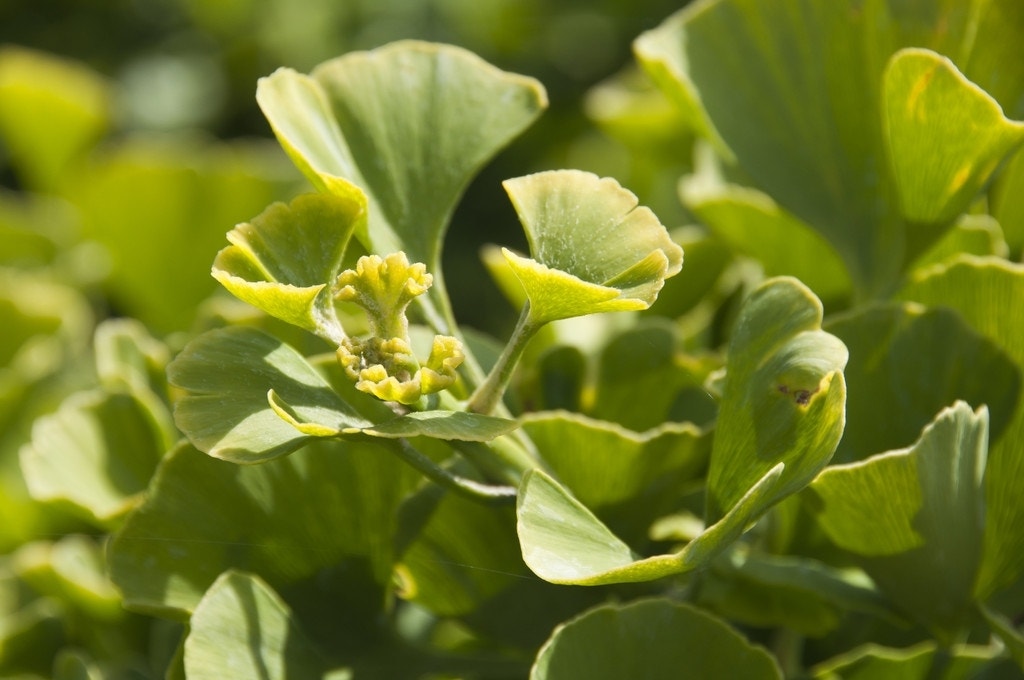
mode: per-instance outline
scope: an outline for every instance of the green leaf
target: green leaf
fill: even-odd
[[[110,545],[110,574],[129,608],[179,619],[194,610],[207,589],[225,569],[238,569],[258,575],[287,599],[301,619],[304,613],[320,621],[324,635],[341,625],[357,627],[348,642],[366,641],[366,620],[381,613],[391,575],[394,548],[387,538],[395,533],[398,505],[421,478],[380,443],[367,440],[358,443],[316,442],[287,457],[254,466],[239,466],[207,456],[188,445],[181,445],[167,455],[157,472],[145,502],[130,515]]]
[[[677,322],[665,319],[651,318],[639,322],[612,337],[600,351],[593,397],[585,411],[594,418],[616,422],[630,429],[640,431],[654,428],[667,421],[689,421],[703,425],[713,420],[716,406],[703,388],[703,383],[711,369],[710,362],[699,360],[684,354]]]
[[[404,597],[421,605],[440,616],[462,616],[470,613],[529,574],[522,564],[515,541],[513,512],[510,507],[485,507],[450,492],[441,496],[438,490],[428,492],[421,491],[403,511],[409,521],[422,522],[412,542],[402,556],[398,572]],[[424,514],[424,503],[429,503],[429,510]],[[432,498],[420,497],[427,492]]]
[[[962,401],[941,412],[910,449],[887,452],[858,463],[829,467],[810,487],[818,501],[818,521],[832,542],[858,555],[865,570],[898,606],[931,629],[942,641],[953,642],[974,613],[974,590],[982,555],[982,537],[985,520],[984,476],[988,449],[988,414],[984,407],[975,412]]]
[[[54,660],[52,680],[105,680],[105,676],[95,662],[86,653],[64,647]]]
[[[219,251],[213,266],[213,276],[237,297],[284,321],[324,336],[338,344],[345,336],[334,310],[333,285],[341,268],[342,258],[352,232],[366,222],[365,201],[328,194],[305,194],[297,197],[288,204],[274,203],[251,222],[238,225],[226,237],[233,244]]]
[[[911,265],[912,271],[937,264],[941,264],[960,255],[967,254],[978,256],[996,256],[1005,257],[1010,253],[999,223],[992,216],[985,214],[964,214],[956,221],[951,228]]]
[[[56,373],[70,360],[81,354],[87,345],[92,329],[93,316],[85,297],[73,288],[56,282],[40,274],[0,267],[0,326],[5,330],[0,335],[0,429],[8,428],[25,405],[25,396],[37,382]]]
[[[445,440],[485,442],[514,431],[518,426],[513,420],[473,413],[449,411],[427,411],[413,412],[362,429],[355,427],[336,428],[305,420],[272,390],[268,396],[269,403],[277,415],[304,434],[315,437],[330,437],[359,433],[389,439],[398,439],[422,436]]]
[[[456,202],[473,176],[493,155],[532,123],[548,102],[542,86],[533,79],[500,71],[469,52],[450,46],[404,40],[369,52],[355,52],[321,64],[308,76],[284,68],[260,80],[256,97],[278,139],[295,163],[319,189],[345,196],[362,189],[369,201],[369,227],[356,235],[370,253],[406,252],[412,262],[424,262],[429,270],[439,277],[441,243]],[[443,285],[436,285],[431,294],[444,310]]]
[[[583,677],[594,680],[646,677],[686,677],[724,680],[733,678],[781,680],[782,674],[774,660],[764,649],[752,645],[723,621],[690,606],[672,603],[662,599],[647,599],[624,605],[605,605],[591,610],[557,628],[539,653],[529,680],[568,680]]]
[[[23,181],[29,186],[38,190],[53,190],[70,164],[98,140],[110,122],[111,97],[108,85],[100,76],[83,65],[43,53],[8,45],[0,52],[0,136]]]
[[[891,303],[865,307],[833,319],[825,326],[849,347],[851,359],[844,372],[849,389],[847,404],[847,429],[837,449],[833,462],[844,463],[862,459],[870,455],[911,445],[919,436],[921,429],[933,420],[938,411],[959,399],[975,406],[988,405],[991,421],[991,439],[996,442],[1010,423],[1018,406],[1021,389],[1021,369],[999,346],[973,329],[955,312],[947,308],[927,308],[911,303]]]
[[[617,537],[564,487],[541,470],[532,470],[524,475],[517,502],[517,527],[524,562],[540,577],[553,583],[592,585],[648,581],[693,570],[707,564],[739,538],[767,510],[785,467],[780,463],[755,484],[720,521],[711,526],[677,553],[642,558]]]
[[[257,463],[289,454],[315,436],[329,436],[342,432],[354,432],[371,425],[342,401],[322,376],[296,351],[281,341],[252,328],[230,327],[209,332],[190,342],[168,367],[169,382],[187,393],[176,404],[175,421],[196,447],[212,456],[241,463]],[[268,397],[268,390],[289,406],[295,422],[312,423],[327,429],[316,433],[304,432],[283,417]]]
[[[136,392],[152,391],[155,386],[162,392],[166,386],[165,370],[170,356],[166,345],[153,337],[142,323],[134,319],[116,318],[105,320],[97,326],[94,336],[94,349],[97,373],[101,384],[109,388],[126,387]]]
[[[768,277],[787,275],[798,279],[814,291],[818,297],[829,302],[839,302],[850,296],[852,285],[844,263],[831,244],[809,225],[786,211],[766,194],[754,189],[724,182],[717,174],[713,161],[708,160],[698,166],[697,172],[680,183],[680,194],[683,201],[699,220],[736,251],[757,259]]]
[[[741,308],[728,349],[727,368],[708,473],[706,522],[711,523],[723,516],[759,479],[780,462],[786,465],[769,505],[804,487],[829,462],[843,433],[845,413],[845,383],[842,372],[849,354],[840,339],[821,330],[822,307],[812,292],[793,278],[769,279],[752,293]]]
[[[38,541],[24,544],[12,555],[10,565],[13,571],[36,592],[61,603],[66,608],[83,614],[98,623],[115,622],[125,617],[120,595],[107,577],[102,545],[90,537],[74,534],[65,536],[54,542]]]
[[[708,577],[702,580],[696,603],[732,621],[760,628],[784,626],[810,637],[822,637],[838,628],[846,616],[854,612],[863,612],[894,619],[887,601],[860,571],[836,569],[818,561],[805,558],[752,553],[745,555],[738,552],[713,563]]]
[[[716,287],[735,254],[723,240],[708,234],[705,229],[689,226],[671,230],[671,235],[674,241],[682,247],[685,253],[686,265],[679,274],[666,281],[665,286],[659,293],[657,304],[650,309],[647,314],[666,317],[674,319],[693,310],[716,294]]]
[[[1011,251],[1019,256],[1024,248],[1024,203],[1018,199],[1024,193],[1024,150],[1018,150],[995,181],[989,196],[991,213],[1002,228]]]
[[[821,233],[845,262],[857,298],[887,295],[907,263],[921,253],[949,224],[929,221],[952,219],[969,191],[976,191],[992,169],[988,164],[999,152],[978,154],[979,167],[966,169],[970,180],[951,189],[951,181],[965,166],[964,150],[973,142],[1005,124],[995,118],[981,91],[958,77],[935,93],[960,91],[956,104],[936,109],[927,97],[928,120],[944,122],[927,138],[906,114],[898,114],[897,101],[911,92],[903,70],[916,61],[898,57],[888,77],[883,76],[889,57],[902,46],[923,45],[952,56],[974,82],[997,89],[1004,104],[1019,102],[1020,70],[1011,54],[1019,40],[1018,8],[1012,0],[971,3],[924,3],[782,0],[719,0],[689,5],[634,42],[639,61],[662,89],[679,104],[689,127],[707,139],[785,210]],[[977,40],[979,24],[990,29],[984,40]],[[903,216],[929,222],[908,224]]]
[[[710,437],[694,425],[687,423],[668,423],[643,433],[634,432],[614,424],[567,412],[529,413],[521,419],[523,429],[550,470],[580,502],[613,527],[617,534],[633,541],[643,537],[651,523],[659,516],[675,509],[682,488],[704,471],[710,447]]]
[[[425,436],[439,439],[484,442],[512,432],[518,427],[516,421],[503,418],[472,413],[449,411],[423,411],[415,412],[362,429],[363,433],[373,436],[396,439]]]
[[[96,390],[73,395],[64,402],[56,413],[37,419],[33,424],[31,441],[21,450],[21,466],[30,492],[35,499],[42,501],[60,501],[73,506],[94,522],[104,526],[113,523],[139,502],[159,461],[172,442],[173,433],[166,426],[169,416],[158,402],[139,398],[129,392],[106,392]],[[154,405],[161,411],[153,412]]]
[[[979,672],[987,666],[997,652],[991,648],[975,646],[961,646],[954,649],[945,671],[937,674],[932,671],[937,655],[942,653],[934,643],[926,642],[904,649],[892,649],[873,644],[868,644],[814,667],[812,677],[816,680],[929,680],[937,677],[946,680],[964,680],[979,677]]]
[[[964,257],[944,265],[921,272],[898,294],[901,298],[926,304],[952,307],[976,330],[1002,349],[1013,359],[1019,371],[1024,371],[1024,312],[1019,302],[1024,296],[1024,266],[1012,264],[1001,259]],[[993,441],[989,452],[985,494],[987,507],[983,563],[976,590],[977,599],[983,600],[995,591],[1013,582],[1024,570],[1024,507],[1019,501],[1023,492],[1020,480],[1024,479],[1024,456],[1019,445],[1024,439],[1024,402],[1018,400],[1011,419],[1000,437]]]
[[[190,621],[188,636],[185,641],[184,660],[188,677],[198,680],[219,680],[230,677],[261,678],[267,680],[284,680],[288,678],[314,679],[323,677],[328,665],[320,653],[299,628],[285,602],[259,577],[228,570],[215,581],[197,605]]]
[[[950,222],[963,212],[988,181],[1002,160],[1024,140],[1024,124],[1007,120],[996,101],[964,77],[948,59],[925,49],[903,49],[890,58],[883,77],[883,120],[888,152],[903,216],[911,223],[942,224]]]
[[[564,345],[555,345],[540,353],[534,364],[536,373],[532,382],[522,381],[515,394],[538,410],[552,410],[561,409],[578,412],[582,410],[582,403],[588,370],[586,357],[577,347]]]
[[[1007,651],[1019,668],[1024,669],[1024,637],[1012,621],[998,612],[980,603],[979,611],[992,631],[1006,647]]]
[[[108,255],[106,283],[117,292],[118,312],[138,318],[157,333],[191,328],[198,305],[218,287],[209,274],[210,256],[223,246],[224,230],[257,214],[269,203],[293,192],[294,180],[284,159],[270,153],[274,147],[251,142],[211,143],[190,138],[132,138],[90,157],[65,194],[80,211],[83,237],[101,244]]]
[[[621,187],[615,180],[580,171],[547,171],[503,182],[526,232],[532,258],[524,258],[504,249],[505,257],[525,290],[530,306],[530,319],[537,325],[560,319],[600,312],[646,309],[652,305],[665,280],[682,270],[683,253],[650,210],[639,206],[635,195]]]

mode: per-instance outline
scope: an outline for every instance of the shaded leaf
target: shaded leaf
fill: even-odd
[[[1018,302],[1024,298],[1024,267],[996,258],[976,258],[964,256],[945,265],[919,272],[898,295],[902,298],[936,306],[947,306],[956,310],[972,327],[1004,350],[1020,370],[1024,370],[1024,310]],[[1024,571],[1024,507],[1019,501],[1023,492],[1019,481],[1024,478],[1024,456],[1019,443],[1024,440],[1024,403],[1020,399],[1001,437],[993,441],[989,452],[985,491],[986,507],[985,554],[976,590],[977,599],[983,600],[994,591],[1009,584]]]
[[[945,671],[937,674],[932,672],[933,664],[937,651],[934,643],[924,643],[905,649],[892,649],[873,644],[865,645],[813,668],[812,677],[818,680],[927,680],[937,677],[943,680],[965,680],[976,677],[977,672],[989,664],[995,652],[991,648],[963,646],[956,648]]]
[[[1018,150],[1014,157],[1010,160],[993,185],[989,198],[991,215],[998,221],[1004,232],[1006,240],[1011,250],[1018,258],[1024,248],[1024,203],[1018,199],[1024,193],[1024,150]]]
[[[1008,245],[1004,239],[1003,232],[998,222],[988,214],[965,214],[960,217],[948,231],[911,265],[911,270],[920,269],[941,263],[963,254],[979,256],[996,256],[1005,257],[1009,254]]]
[[[715,403],[702,387],[712,363],[682,353],[678,325],[673,321],[653,318],[641,321],[614,335],[600,350],[593,396],[584,410],[592,417],[618,423],[630,429],[640,431],[654,428],[667,421],[689,421],[703,425],[712,421],[715,413]]]
[[[910,445],[919,437],[921,429],[933,420],[936,413],[956,400],[962,400],[975,406],[988,405],[991,421],[991,440],[996,441],[1010,422],[1018,407],[1021,384],[1021,371],[1011,358],[992,341],[979,334],[964,322],[963,318],[948,308],[926,308],[910,303],[893,303],[862,308],[831,320],[826,327],[849,347],[851,359],[844,372],[849,389],[847,404],[847,429],[837,449],[834,462],[852,462],[880,452]]]
[[[424,436],[447,440],[474,441],[479,442],[488,441],[512,432],[519,426],[515,421],[503,418],[472,413],[449,411],[423,411],[412,413],[362,429],[363,433],[373,436],[388,438],[404,438]]]
[[[579,501],[631,542],[643,537],[649,525],[660,515],[675,509],[684,484],[696,478],[706,465],[710,439],[703,431],[689,423],[665,423],[661,427],[641,433],[631,431],[614,424],[567,412],[545,412],[525,415],[521,420],[523,429],[534,443],[540,456],[552,472]]]
[[[400,570],[404,597],[421,604],[440,616],[457,616],[471,613],[484,602],[510,587],[515,581],[528,575],[520,557],[515,541],[513,513],[511,507],[483,507],[460,496],[449,493],[435,499],[428,518],[402,556]],[[417,512],[422,512],[421,506],[417,505]]]
[[[712,564],[710,576],[702,581],[697,603],[733,621],[760,628],[784,626],[810,637],[821,637],[835,630],[851,612],[864,612],[892,618],[888,602],[859,571],[843,571],[811,559],[796,557],[737,553]]]
[[[299,422],[312,423],[331,429],[328,435],[371,425],[342,401],[322,376],[296,351],[281,341],[252,328],[231,327],[208,332],[189,343],[168,367],[169,383],[187,392],[175,406],[175,421],[197,448],[215,457],[242,463],[261,462],[291,453],[317,434],[303,432],[281,417],[268,400],[270,390],[289,406]]]
[[[799,279],[827,303],[840,302],[851,295],[852,285],[844,263],[831,244],[809,225],[780,207],[770,196],[754,189],[727,183],[719,176],[712,158],[698,164],[697,173],[684,179],[680,185],[680,196],[696,217],[734,250],[757,259],[767,277],[786,275]]]
[[[961,402],[941,412],[911,448],[878,455],[859,463],[829,467],[809,487],[820,501],[818,522],[834,543],[858,555],[866,572],[902,609],[931,629],[942,641],[953,642],[973,614],[973,595],[982,555],[982,537],[985,520],[984,476],[988,446],[988,415],[983,406],[976,414],[967,404]]]
[[[994,634],[1001,640],[1009,654],[1018,667],[1024,670],[1024,637],[1012,621],[998,612],[982,604],[979,607],[979,611]]]
[[[557,628],[540,652],[530,675],[531,680],[566,680],[584,677],[595,680],[641,677],[688,677],[721,680],[740,677],[752,679],[773,678],[781,679],[782,675],[773,658],[763,649],[752,645],[724,622],[694,607],[651,598],[624,605],[605,605],[591,610]]]
[[[113,540],[109,553],[111,577],[124,595],[126,607],[180,619],[192,612],[209,586],[227,569],[243,570],[260,576],[284,597],[301,617],[304,612],[323,621],[320,633],[330,636],[337,626],[356,626],[348,640],[355,646],[372,634],[365,621],[381,612],[391,575],[393,551],[389,538],[395,531],[398,505],[421,477],[399,461],[385,446],[368,440],[360,443],[315,442],[285,458],[254,466],[239,466],[207,456],[188,445],[179,446],[166,456],[155,476],[147,499],[126,521]]]
[[[96,623],[117,621],[125,616],[119,594],[106,575],[106,565],[101,544],[87,536],[71,534],[54,541],[37,541],[23,544],[11,557],[10,568],[37,592],[62,604],[65,608],[83,613]]]
[[[163,392],[166,387],[165,370],[170,358],[167,346],[153,337],[142,323],[134,319],[116,318],[105,320],[97,326],[94,336],[94,349],[97,373],[101,383],[107,387],[125,386],[138,393],[145,391],[156,391]]]
[[[267,680],[293,678],[313,679],[322,677],[327,669],[326,661],[298,627],[288,607],[272,589],[258,577],[234,571],[227,571],[215,581],[197,605],[190,620],[189,633],[184,646],[184,662],[188,678],[218,680],[229,677],[247,677]]]

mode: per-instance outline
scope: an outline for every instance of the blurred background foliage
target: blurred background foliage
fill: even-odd
[[[73,61],[82,81],[76,84],[92,113],[64,161],[75,160],[75,152],[90,151],[89,158],[56,193],[73,199],[81,229],[91,237],[136,240],[128,250],[146,263],[136,268],[147,275],[169,266],[180,285],[192,292],[155,324],[159,331],[183,329],[197,295],[214,290],[201,244],[217,244],[235,222],[254,216],[266,202],[262,196],[234,210],[202,193],[218,189],[205,177],[202,187],[182,187],[174,168],[201,165],[225,181],[224,154],[233,157],[234,172],[270,177],[272,197],[286,197],[303,186],[276,148],[264,149],[250,141],[270,139],[270,130],[254,102],[255,81],[282,65],[305,71],[334,56],[410,37],[465,46],[500,68],[537,77],[547,88],[551,106],[545,116],[480,175],[468,191],[451,227],[445,261],[460,320],[501,335],[510,323],[506,305],[487,276],[476,251],[489,241],[519,247],[526,243],[500,183],[503,179],[549,168],[573,167],[619,178],[672,227],[683,220],[674,182],[689,165],[690,152],[669,106],[651,89],[648,101],[624,100],[621,91],[650,87],[635,72],[629,43],[682,5],[678,0],[617,0],[552,2],[543,0],[217,0],[54,0],[43,3],[11,0],[0,5],[0,45],[25,47]],[[203,224],[193,228],[196,269],[184,269],[180,262],[164,266],[155,252],[168,253],[151,229],[119,228],[116,223],[132,214],[131,206],[110,207],[111,192],[152,205],[163,201],[168,230],[180,229],[180,217]],[[33,168],[17,147],[21,130],[0,130],[0,185],[54,194],[54,169]],[[140,316],[140,309],[152,307],[139,278],[121,270],[116,251],[111,262],[93,262],[88,268],[95,272],[111,266],[114,288],[105,291],[113,313]],[[630,134],[629,117],[643,117],[645,135]],[[181,195],[170,198],[172,192],[187,193],[196,203],[191,209]],[[214,140],[229,141],[227,151]]]

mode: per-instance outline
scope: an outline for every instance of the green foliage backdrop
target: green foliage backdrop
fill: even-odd
[[[546,3],[530,0],[379,2],[161,0],[148,6],[7,2],[0,14],[0,678],[546,679],[603,678],[1024,678],[1024,263],[1024,6],[1015,0],[728,0]]]

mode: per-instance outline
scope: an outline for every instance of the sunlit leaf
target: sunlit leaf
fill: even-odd
[[[949,223],[965,210],[1005,157],[1024,141],[1024,123],[1015,123],[1005,118],[997,102],[963,76],[950,61],[929,50],[905,48],[890,58],[883,77],[883,127],[903,217],[913,225]]]
[[[1013,0],[965,3],[916,3],[803,0],[719,0],[691,4],[634,42],[640,62],[659,86],[680,106],[688,127],[707,139],[783,209],[821,233],[843,260],[857,296],[877,297],[886,294],[898,280],[903,268],[935,240],[995,169],[988,162],[1012,149],[982,151],[971,144],[1006,127],[1005,120],[992,118],[993,104],[976,105],[989,98],[966,79],[992,90],[1018,116],[1021,71],[1012,55],[1019,40],[1020,10]],[[892,121],[912,89],[903,75],[916,59],[898,58],[886,78],[885,66],[895,51],[907,46],[921,46],[952,57],[966,76],[935,80],[935,93],[959,91],[954,106],[937,97],[916,98],[932,128],[902,114]],[[977,39],[980,24],[988,29],[984,40]],[[958,172],[964,173],[963,184],[951,185]],[[940,56],[911,52],[935,62]]]
[[[524,289],[530,304],[530,318],[537,325],[560,319],[600,312],[646,309],[653,304],[666,279],[680,272],[684,253],[649,209],[639,206],[636,196],[624,189],[614,180],[579,171],[564,170],[544,172],[505,181],[504,185],[524,227],[530,246],[530,258],[519,256],[506,249],[504,254]]]
[[[770,505],[785,466],[780,463],[755,484],[725,515],[677,553],[643,557],[634,552],[563,486],[542,471],[534,470],[524,475],[517,502],[518,532],[524,560],[534,573],[550,582],[579,585],[595,585],[648,581],[693,570],[707,564],[737,540]]]
[[[330,194],[304,194],[286,204],[274,203],[250,222],[237,225],[226,237],[233,244],[219,251],[213,266],[213,276],[237,297],[284,321],[323,335],[338,343],[345,337],[334,310],[333,286],[341,267],[342,258],[351,235],[366,219],[364,201]]]
[[[456,47],[404,40],[369,52],[355,52],[321,64],[308,76],[283,68],[258,83],[257,99],[280,142],[296,164],[319,189],[346,196],[362,189],[369,201],[369,227],[356,234],[370,253],[406,252],[412,262],[424,262],[437,277],[440,273],[440,246],[455,204],[472,177],[493,155],[526,128],[547,105],[545,92],[536,80],[498,70],[467,51]],[[429,295],[441,309],[446,309],[443,283],[439,280]]]
[[[893,649],[874,644],[865,645],[819,665],[812,670],[812,676],[816,680],[927,680],[935,675],[932,671],[938,651],[934,643],[923,643],[904,649]],[[949,680],[961,680],[977,676],[978,671],[989,664],[997,651],[991,648],[962,646],[954,649],[951,658],[940,677]]]

